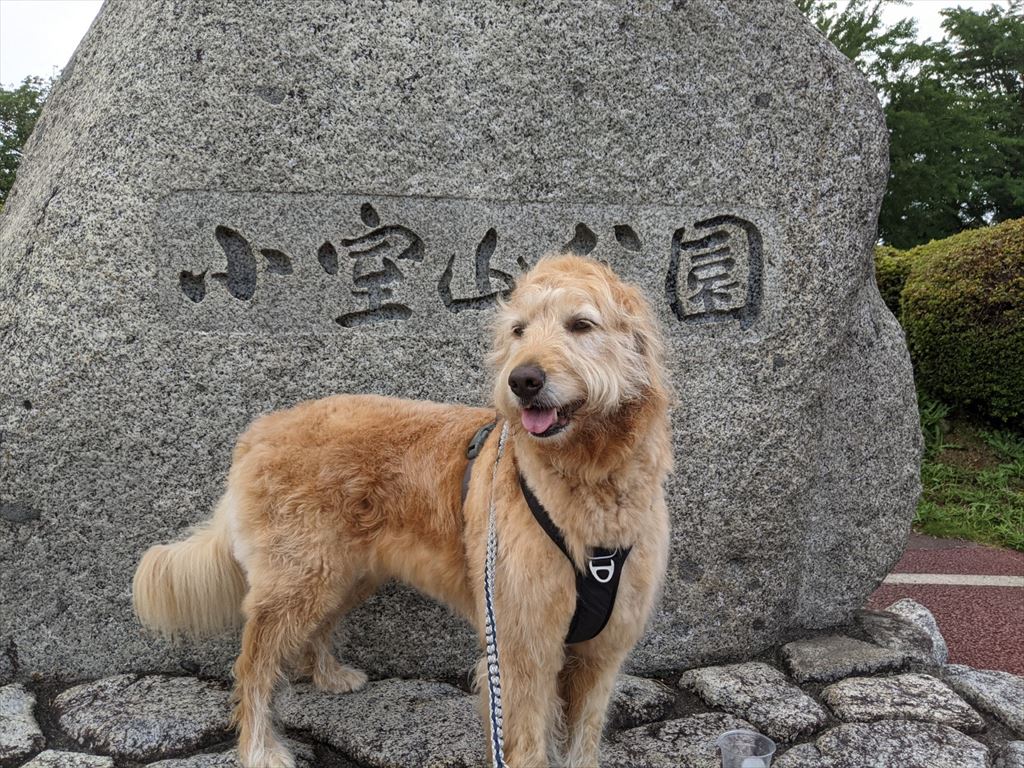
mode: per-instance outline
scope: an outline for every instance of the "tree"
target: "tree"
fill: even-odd
[[[886,6],[907,4],[905,0],[849,0],[839,12],[836,0],[794,0],[797,6],[841,52],[849,58],[879,87],[883,85],[894,57],[915,39],[916,25],[912,19],[905,19],[890,27],[886,26],[882,18],[882,11]]]
[[[943,41],[908,47],[896,63],[912,65],[888,85],[886,115],[890,131],[891,173],[880,221],[880,234],[887,243],[904,248],[973,228],[1024,216],[1024,16],[1019,0],[1007,8],[994,5],[984,12],[960,8],[943,10]]]
[[[984,12],[961,8],[943,10],[944,39],[919,44],[912,41],[914,25],[909,19],[886,29],[879,14],[886,0],[853,0],[839,13],[831,0],[796,0],[797,4],[842,51],[851,57],[879,89],[890,133],[890,178],[879,222],[880,237],[891,246],[906,248],[957,232],[1024,215],[1024,0],[1012,0],[1009,7],[994,5]]]
[[[13,185],[18,167],[22,157],[22,148],[29,137],[41,112],[43,103],[52,84],[38,77],[27,77],[20,86],[13,89],[0,88],[0,208],[1,210]]]

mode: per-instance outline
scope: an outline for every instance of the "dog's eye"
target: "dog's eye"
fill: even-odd
[[[571,321],[570,330],[574,333],[584,333],[594,328],[595,324],[590,320],[583,318],[578,318]]]
[[[512,334],[517,337],[522,337],[524,332],[524,326],[521,324],[517,324],[512,327]]]

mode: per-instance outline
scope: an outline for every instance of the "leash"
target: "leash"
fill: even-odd
[[[563,535],[520,473],[519,485],[529,508],[537,522],[570,562],[576,581],[576,606],[565,642],[571,644],[587,641],[600,633],[610,619],[615,603],[621,573],[631,548],[593,548],[584,573],[577,570]],[[510,425],[506,420],[500,434],[492,477],[488,518],[488,533],[484,572],[485,636],[488,691],[488,710],[492,743],[493,768],[506,768],[503,749],[503,709],[494,602],[496,558],[497,554],[496,503],[497,469],[503,455]],[[466,450],[468,462],[464,472],[462,487],[462,500],[464,505],[468,494],[473,465],[497,422],[492,422],[477,431]]]
[[[494,588],[497,546],[495,489],[497,484],[497,469],[503,454],[509,430],[508,421],[505,421],[500,435],[492,478],[490,499],[484,581],[485,613],[485,635],[488,677],[488,704],[491,733],[493,764],[494,768],[506,768],[503,749],[503,718],[500,670],[494,604]]]

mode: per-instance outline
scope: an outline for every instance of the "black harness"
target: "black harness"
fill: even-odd
[[[632,548],[618,549],[594,548],[588,558],[586,571],[582,572],[577,570],[568,550],[564,536],[530,488],[520,473],[519,482],[525,499],[536,521],[567,558],[574,571],[576,583],[576,606],[565,642],[569,644],[583,642],[597,636],[607,624],[613,611],[622,569]],[[493,422],[479,429],[467,447],[468,462],[464,475],[462,492],[463,504],[467,495],[473,464],[497,422]]]

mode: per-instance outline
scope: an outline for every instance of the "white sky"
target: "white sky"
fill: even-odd
[[[0,0],[0,83],[9,86],[20,83],[26,76],[34,75],[46,78],[59,73],[75,49],[101,5],[103,0]],[[993,4],[1008,5],[1008,0],[913,0],[904,7],[886,8],[885,19],[891,23],[907,16],[917,19],[920,39],[941,37],[941,9],[956,6],[984,9]]]

